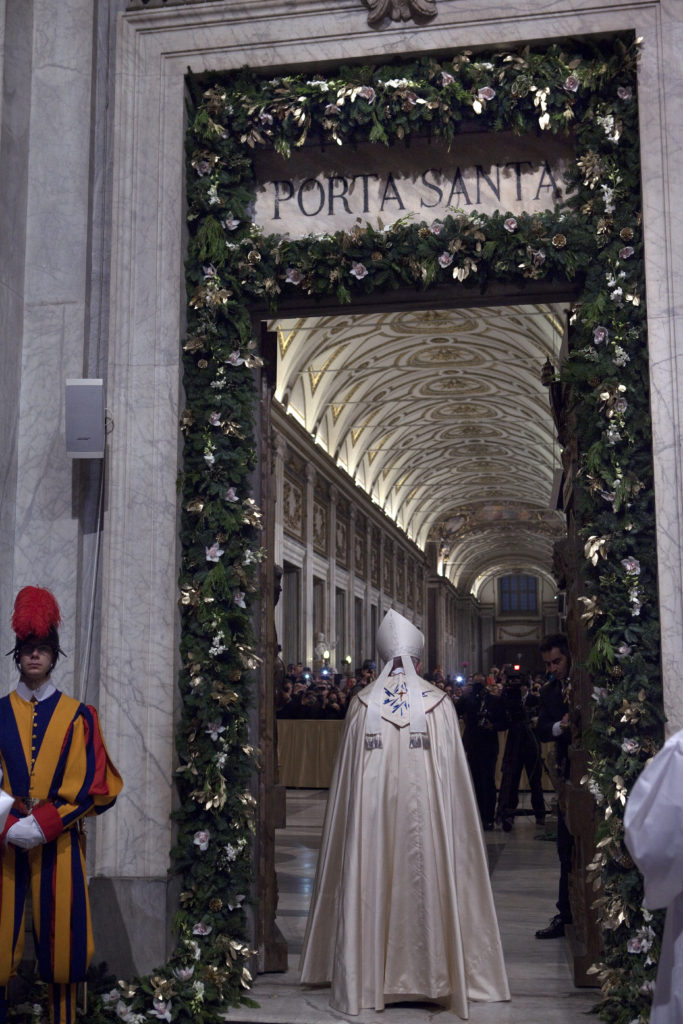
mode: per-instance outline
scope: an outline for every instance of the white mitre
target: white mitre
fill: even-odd
[[[376,645],[380,658],[384,661],[389,661],[398,656],[405,655],[421,659],[423,655],[425,640],[423,633],[407,619],[391,608],[386,614],[377,632]]]
[[[444,693],[424,682],[417,674],[412,659],[421,659],[425,643],[423,633],[407,619],[391,608],[382,621],[377,634],[376,642],[379,655],[386,662],[377,680],[359,693],[359,700],[367,706],[365,737],[366,749],[374,749],[382,747],[381,732],[381,718],[401,728],[410,725],[410,746],[427,748],[429,744],[425,714],[444,698]],[[391,675],[395,658],[401,658],[403,671],[395,675]]]

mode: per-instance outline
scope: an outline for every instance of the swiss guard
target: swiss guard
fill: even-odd
[[[30,885],[35,947],[39,975],[48,985],[50,999],[49,1016],[51,1024],[73,1024],[76,1017],[76,985],[84,979],[94,950],[86,876],[84,818],[107,811],[124,785],[105,748],[95,709],[60,692],[52,682],[52,673],[61,652],[57,628],[62,620],[56,600],[48,590],[25,586],[17,595],[11,624],[17,638],[12,653],[20,675],[15,691],[0,700],[0,969],[0,1022],[7,1021],[7,985],[21,963],[24,941],[26,900]]]

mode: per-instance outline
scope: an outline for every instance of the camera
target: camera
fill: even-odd
[[[505,685],[508,687],[519,687],[527,681],[524,674],[521,670],[521,665],[517,664],[513,665],[506,665],[503,670],[505,677]]]

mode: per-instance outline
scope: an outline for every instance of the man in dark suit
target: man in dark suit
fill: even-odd
[[[555,741],[555,768],[551,773],[561,789],[562,782],[569,777],[569,747],[571,740],[571,731],[569,711],[570,677],[570,655],[566,637],[560,633],[544,637],[540,649],[547,675],[547,681],[541,692],[537,730],[538,739],[542,742]],[[571,923],[572,917],[569,896],[569,874],[572,863],[573,838],[567,827],[562,808],[561,794],[558,794],[558,814],[557,847],[560,864],[560,875],[557,905],[558,912],[546,927],[535,932],[538,939],[549,939],[563,936],[566,925]]]
[[[531,691],[519,665],[507,665],[503,670],[504,681],[502,698],[508,721],[508,729],[501,771],[501,781],[498,801],[497,818],[505,831],[511,831],[519,801],[519,789],[522,771],[526,771],[531,797],[531,805],[538,825],[543,825],[545,820],[545,807],[542,783],[542,762],[540,745],[534,727],[537,722],[540,696]]]
[[[463,743],[471,773],[478,807],[483,827],[488,831],[493,829],[496,800],[496,784],[495,773],[499,749],[498,732],[506,728],[507,720],[501,696],[487,689],[484,674],[474,674],[471,692],[461,697],[457,705],[458,714],[465,720]]]

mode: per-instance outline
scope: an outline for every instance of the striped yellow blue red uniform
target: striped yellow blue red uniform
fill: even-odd
[[[0,700],[0,761],[4,775],[2,787],[16,798],[0,839],[0,989],[4,989],[22,959],[26,897],[30,886],[35,944],[40,977],[50,984],[50,1019],[56,1024],[70,1024],[75,1018],[75,983],[84,979],[94,949],[85,868],[85,838],[80,821],[87,816],[101,813],[113,805],[123,783],[106,750],[95,709],[57,691],[41,702],[26,701],[15,692]],[[27,852],[5,841],[6,831],[33,806],[33,814],[47,841]],[[22,802],[30,797],[31,806]]]

